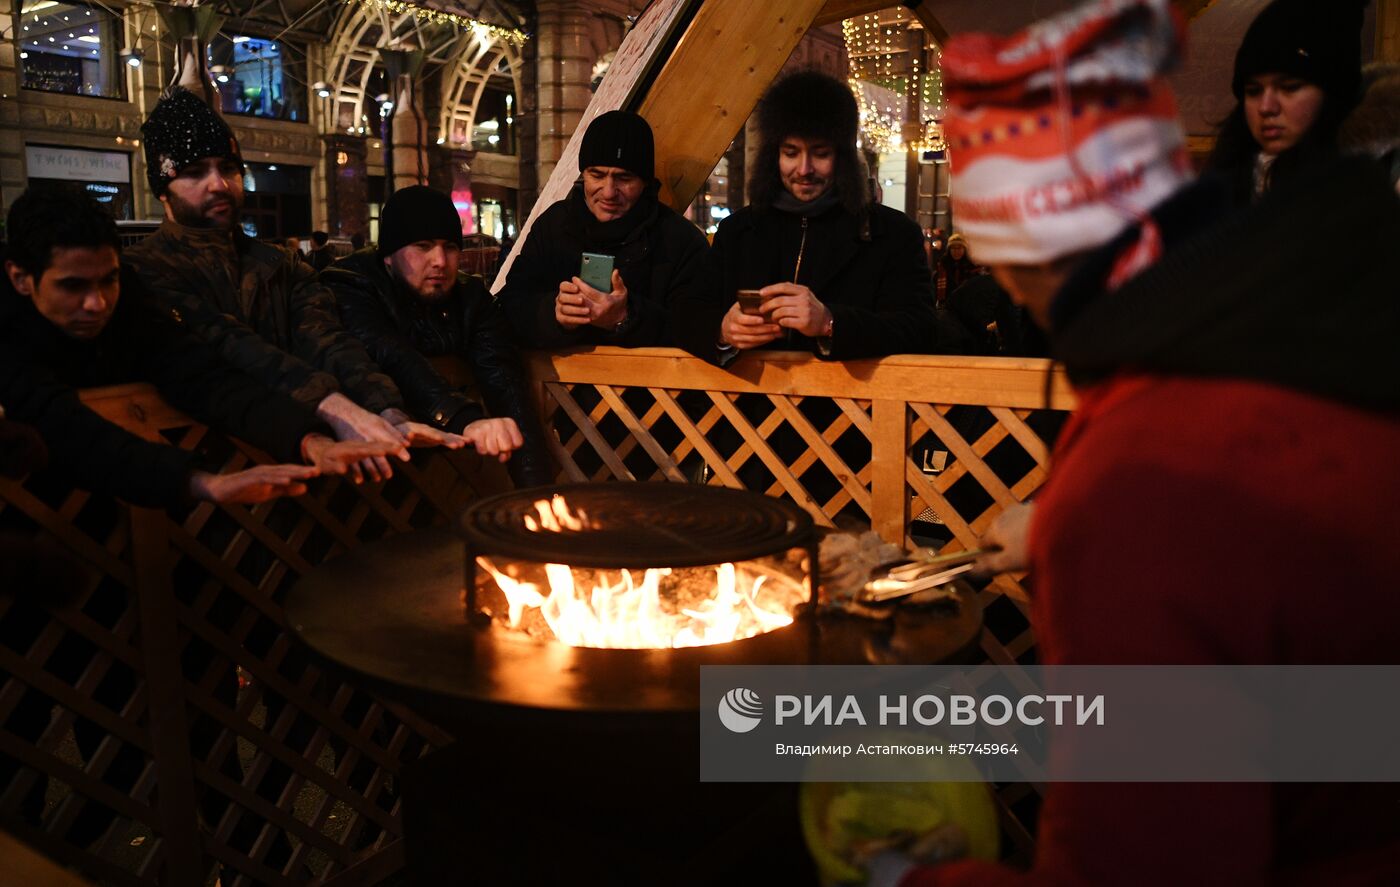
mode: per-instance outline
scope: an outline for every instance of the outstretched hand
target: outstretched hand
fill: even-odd
[[[396,430],[404,437],[410,447],[428,447],[441,446],[451,449],[459,449],[467,445],[468,441],[464,437],[417,422],[408,421],[395,424]]]
[[[390,420],[370,412],[355,404],[342,394],[333,393],[322,400],[317,408],[317,415],[330,425],[338,440],[392,443],[398,445],[380,455],[365,460],[356,474],[356,483],[365,475],[376,481],[386,480],[392,477],[392,470],[386,456],[393,455],[403,461],[408,461],[407,443]],[[402,411],[390,410],[391,417],[397,417]]]
[[[366,475],[375,481],[388,478],[392,473],[381,473],[365,466],[375,467],[382,461],[387,472],[386,456],[403,452],[403,458],[408,458],[403,444],[380,441],[345,441],[337,442],[321,434],[307,435],[302,444],[302,453],[305,460],[317,469],[320,474],[335,475],[349,474],[355,483],[362,483]]]
[[[489,418],[478,420],[468,425],[463,430],[461,436],[483,456],[497,456],[500,462],[507,461],[513,451],[523,446],[523,437],[515,421],[510,418]]]
[[[258,504],[283,496],[299,496],[306,492],[306,480],[316,477],[320,472],[316,466],[280,464],[276,465],[259,465],[242,471],[226,474],[216,474],[200,471],[193,472],[190,477],[189,490],[193,498],[218,504]]]

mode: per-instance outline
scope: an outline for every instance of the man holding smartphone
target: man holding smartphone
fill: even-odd
[[[654,145],[652,132],[644,118],[630,112],[610,111],[593,120],[584,136],[579,155],[581,181],[567,197],[547,209],[535,222],[498,298],[524,347],[554,349],[583,345],[655,346],[671,344],[666,333],[669,308],[681,294],[700,289],[707,243],[699,229],[657,199],[658,182],[654,176]]]
[[[672,318],[678,344],[700,357],[723,365],[744,350],[763,347],[809,350],[829,359],[854,359],[902,353],[958,353],[971,344],[968,335],[955,320],[935,310],[922,232],[908,217],[873,200],[866,168],[857,148],[858,108],[854,97],[845,83],[812,70],[786,76],[768,91],[757,112],[760,140],[749,190],[750,203],[720,223],[710,255],[710,286],[678,306]]]

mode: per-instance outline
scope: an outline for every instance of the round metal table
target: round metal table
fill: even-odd
[[[412,708],[456,736],[454,743],[403,764],[397,783],[403,804],[405,853],[415,884],[459,883],[468,872],[475,883],[666,884],[688,887],[726,883],[816,883],[796,817],[797,785],[699,783],[699,667],[709,664],[912,664],[971,661],[977,654],[983,614],[975,593],[963,586],[955,606],[897,612],[881,623],[839,615],[800,616],[791,626],[730,644],[667,650],[598,650],[516,638],[506,630],[472,628],[463,610],[464,543],[447,528],[418,531],[364,546],[308,572],[292,589],[285,604],[290,627],[314,652],[359,675],[369,689]]]
[[[464,618],[461,594],[464,571],[462,542],[448,529],[426,529],[358,548],[307,573],[292,589],[285,604],[291,629],[315,652],[364,676],[377,689],[441,712],[463,706],[507,707],[556,713],[619,715],[695,711],[701,665],[789,664],[927,664],[970,661],[976,654],[983,617],[976,593],[964,585],[958,588],[956,604],[924,609],[898,609],[889,620],[875,621],[837,614],[804,615],[789,627],[730,644],[658,650],[591,649],[514,637],[510,631],[473,629]]]

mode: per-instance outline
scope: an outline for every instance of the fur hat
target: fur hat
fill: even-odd
[[[649,182],[654,180],[654,140],[652,131],[646,120],[638,114],[615,109],[600,115],[591,122],[583,137],[579,152],[579,171],[593,166],[621,168],[637,175]]]
[[[807,140],[829,141],[836,150],[835,191],[844,207],[854,214],[862,214],[871,201],[866,167],[856,148],[859,124],[859,112],[855,98],[846,83],[817,71],[807,70],[788,75],[774,84],[764,96],[757,112],[760,145],[750,184],[750,202],[760,206],[770,206],[784,189],[778,170],[778,152],[783,139],[793,136]]]
[[[1360,36],[1367,0],[1331,0],[1324,6],[1312,0],[1274,0],[1251,24],[1236,55],[1231,89],[1237,99],[1242,98],[1246,81],[1255,75],[1273,73],[1293,75],[1316,85],[1329,95],[1348,104],[1353,101],[1359,87],[1361,62]]]
[[[141,128],[148,181],[154,194],[160,196],[164,194],[170,180],[174,179],[185,166],[208,157],[230,159],[242,166],[243,162],[237,141],[227,122],[201,98],[183,87],[174,85],[158,102]]]
[[[1400,65],[1376,63],[1367,67],[1362,74],[1364,94],[1360,102],[1344,122],[1338,137],[1338,145],[1344,152],[1383,157],[1400,149]]]
[[[380,256],[388,256],[405,246],[418,242],[442,239],[461,245],[462,221],[450,197],[428,186],[414,185],[394,192],[384,206],[381,212],[378,252]]]

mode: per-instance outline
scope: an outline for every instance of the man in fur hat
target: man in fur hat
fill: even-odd
[[[711,287],[676,313],[676,341],[696,355],[723,365],[744,350],[768,346],[813,351],[824,358],[845,359],[963,349],[967,336],[953,323],[943,323],[935,311],[923,236],[918,226],[902,214],[872,201],[867,171],[857,149],[858,111],[855,99],[845,83],[813,70],[787,76],[770,89],[758,109],[760,144],[749,189],[750,205],[731,214],[718,228],[711,251]],[[748,314],[736,300],[739,289],[758,290],[764,301]]]
[[[666,337],[667,316],[673,301],[701,286],[707,242],[698,228],[656,199],[659,186],[654,174],[654,138],[648,122],[637,114],[619,110],[604,113],[589,124],[579,151],[581,183],[564,199],[547,208],[534,223],[498,297],[523,346],[548,350],[581,345],[653,346],[671,344]],[[581,278],[581,262],[584,252],[613,258],[610,286],[590,285]]]
[[[370,359],[361,343],[342,329],[331,293],[316,281],[314,271],[293,252],[249,238],[240,228],[245,170],[237,142],[227,123],[196,94],[176,85],[155,107],[142,128],[148,181],[165,208],[162,227],[124,254],[159,306],[176,322],[205,339],[232,365],[314,410],[343,439],[397,442],[400,459],[408,459],[407,443],[460,443],[452,436],[408,421],[398,387]],[[361,465],[373,480],[385,479],[392,473],[387,458],[379,457]]]

